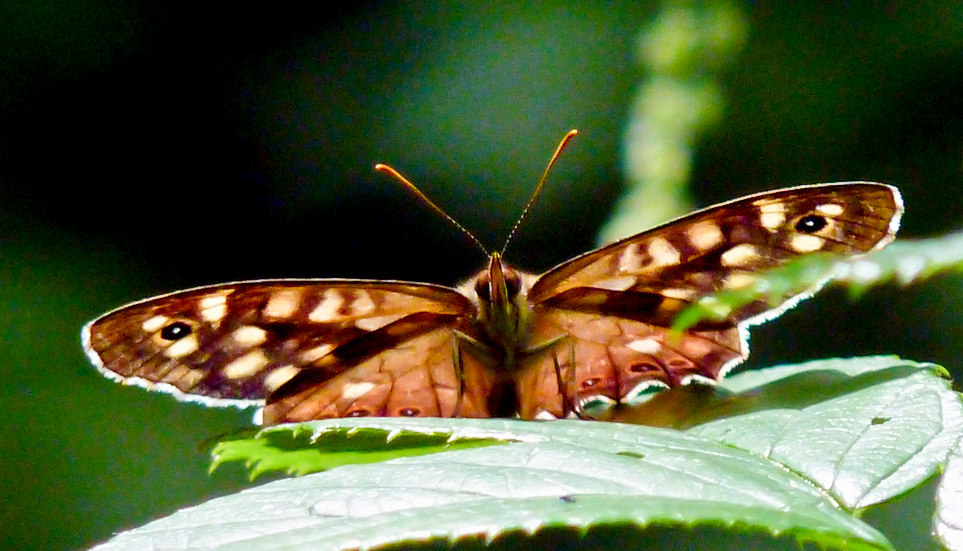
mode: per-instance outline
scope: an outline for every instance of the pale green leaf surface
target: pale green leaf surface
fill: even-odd
[[[724,319],[737,309],[761,298],[772,297],[773,306],[785,297],[808,292],[828,281],[846,285],[856,294],[870,286],[893,280],[904,285],[949,270],[959,270],[963,265],[963,232],[931,239],[898,241],[883,249],[854,257],[825,254],[810,254],[759,275],[749,286],[737,290],[723,291],[704,298],[682,311],[675,319],[672,329],[679,331],[692,327],[701,321],[711,319]]]
[[[952,551],[963,551],[963,439],[956,442],[956,444],[946,464],[943,476],[937,491],[937,509],[934,530],[938,538],[946,548]]]
[[[888,356],[785,366],[736,374],[722,383],[725,393],[710,395],[709,406],[693,413],[698,424],[687,433],[643,426],[579,421],[527,422],[508,420],[432,419],[342,419],[263,429],[261,435],[308,434],[323,456],[383,450],[404,455],[434,451],[450,445],[507,444],[398,459],[375,465],[350,465],[303,477],[279,481],[199,505],[116,537],[97,550],[145,548],[174,550],[366,548],[392,542],[452,541],[566,527],[582,531],[613,523],[644,527],[721,527],[790,537],[829,548],[889,549],[886,539],[840,507],[859,508],[899,495],[936,473],[963,426],[959,396],[948,389],[941,368]],[[342,464],[345,455],[328,464]]]
[[[509,432],[519,443],[399,459],[376,465],[351,465],[298,478],[285,479],[201,504],[120,535],[94,549],[213,550],[336,549],[363,548],[399,541],[450,540],[481,534],[489,539],[509,531],[533,532],[541,528],[569,526],[583,530],[595,525],[613,523],[684,526],[716,525],[790,536],[831,548],[890,549],[885,537],[843,511],[827,495],[806,480],[769,461],[742,450],[670,430],[612,424],[569,421],[545,423],[495,421],[489,434]],[[419,419],[420,428],[434,432],[445,430],[477,433],[486,423],[459,420]],[[413,420],[351,420],[354,426],[396,430]],[[342,421],[313,423],[320,430],[344,430]],[[552,440],[544,436],[546,426],[557,426]]]
[[[847,508],[861,508],[890,499],[916,486],[936,473],[963,424],[959,395],[949,390],[941,367],[888,357],[872,357],[846,360],[830,360],[744,372],[725,379],[719,386],[725,393],[693,394],[697,387],[681,387],[657,397],[659,407],[685,411],[689,432],[755,452],[798,472],[834,495]],[[257,465],[251,475],[276,468],[299,473],[326,469],[343,464],[378,461],[388,458],[444,451],[452,448],[515,441],[542,441],[588,445],[610,450],[629,429],[609,431],[599,427],[588,428],[582,423],[520,423],[498,420],[460,420],[456,423],[431,419],[372,419],[359,426],[347,421],[300,425],[299,432],[314,430],[312,447],[305,442],[293,452],[297,460],[267,447],[252,454],[249,443],[226,442],[216,462],[242,458]],[[264,429],[260,435],[282,434],[292,429],[283,426]],[[692,393],[698,401],[673,400]],[[307,455],[311,462],[297,462]]]
[[[951,390],[939,367],[889,357],[829,360],[741,373],[723,381],[722,386],[738,394],[720,410],[728,416],[689,429],[689,433],[715,439],[769,458],[808,478],[829,492],[847,508],[863,508],[892,498],[913,488],[938,472],[944,462],[951,447],[963,431],[963,409],[959,395]]]

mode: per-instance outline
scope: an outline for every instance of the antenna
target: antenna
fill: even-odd
[[[392,167],[380,163],[375,165],[375,169],[390,174],[399,181],[413,194],[425,204],[441,216],[466,236],[487,256],[492,256],[478,238],[433,202],[413,184]],[[503,256],[507,248],[522,222],[526,217],[540,195],[551,169],[565,147],[578,132],[574,129],[569,131],[559,144],[551,158],[535,190],[510,232],[499,254]]]
[[[549,162],[536,188],[510,232],[501,250],[501,255],[504,256],[506,250],[522,222],[527,216],[539,196],[546,182],[549,173],[562,151],[571,140],[578,133],[576,129],[571,129],[562,140],[556,149]]]
[[[390,166],[380,163],[375,165],[375,169],[390,174],[402,183],[408,190],[429,207],[439,214],[446,220],[454,226],[470,239],[483,253],[486,257],[491,255],[479,239],[433,202],[411,182]]]

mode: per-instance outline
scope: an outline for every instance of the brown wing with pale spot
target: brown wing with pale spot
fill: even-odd
[[[881,184],[860,182],[798,187],[750,196],[706,209],[575,258],[549,271],[536,282],[528,296],[532,303],[580,309],[592,308],[592,302],[603,302],[617,309],[617,302],[644,303],[650,312],[649,321],[664,326],[683,307],[694,300],[722,289],[743,287],[759,272],[805,254],[820,251],[847,254],[864,252],[887,245],[895,236],[903,205],[896,187]],[[773,307],[760,301],[736,312],[730,321],[735,324]],[[788,300],[803,290],[796,290],[783,298]]]
[[[344,345],[300,373],[269,397],[264,413],[264,424],[359,416],[491,417],[490,405],[506,390],[496,380],[494,374],[456,334],[455,329],[465,335],[471,328],[466,318],[455,318],[448,314],[414,314]]]
[[[349,356],[356,362],[375,357],[389,346],[410,350],[408,339],[423,339],[429,335],[438,340],[474,313],[474,306],[463,295],[444,287],[418,284],[340,280],[278,280],[243,282],[200,288],[167,295],[125,306],[90,323],[84,330],[85,347],[93,362],[107,375],[134,384],[162,383],[160,389],[219,399],[262,400],[307,369],[324,375],[312,379],[320,385],[354,364],[342,360]],[[427,385],[437,381],[443,388],[438,393],[449,392],[451,375],[439,374],[446,365],[450,372],[455,364],[449,344],[434,347],[431,364],[411,367],[408,372],[431,371],[431,377],[422,379]],[[381,381],[386,375],[366,368],[373,381]],[[359,393],[362,388],[357,386],[341,393]],[[424,358],[411,359],[416,364]],[[413,383],[406,383],[409,392]]]
[[[902,210],[900,195],[892,186],[870,183],[848,183],[801,187],[760,194],[715,206],[576,258],[549,271],[535,283],[528,296],[535,312],[532,333],[524,349],[533,351],[526,361],[535,366],[524,374],[517,388],[523,417],[533,417],[543,410],[553,414],[566,413],[558,396],[559,378],[571,403],[597,394],[619,401],[650,380],[674,386],[696,374],[716,380],[726,368],[742,360],[749,353],[739,334],[741,324],[760,314],[776,315],[782,309],[760,300],[734,312],[726,321],[701,325],[675,341],[667,338],[666,329],[679,311],[692,302],[717,290],[744,287],[760,272],[802,255],[819,251],[854,254],[881,247],[893,240]],[[789,304],[809,289],[797,289],[771,299]]]
[[[669,387],[688,383],[694,378],[714,380],[723,366],[736,364],[744,358],[742,342],[738,327],[686,332],[680,335],[670,335],[668,329],[632,319],[556,309],[548,309],[539,313],[537,324],[533,328],[532,340],[536,342],[557,342],[550,347],[528,357],[525,361],[525,369],[518,380],[519,412],[522,418],[535,418],[546,412],[555,417],[563,417],[576,410],[590,398],[603,397],[615,402],[621,402],[652,386]]]

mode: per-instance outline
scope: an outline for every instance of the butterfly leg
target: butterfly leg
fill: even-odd
[[[576,411],[572,401],[573,396],[566,383],[575,368],[570,359],[567,364],[563,359],[566,353],[558,347],[569,335],[544,335],[534,343],[516,352],[518,365],[513,376],[516,386],[515,391],[519,405],[518,414],[525,419],[565,418]]]
[[[573,387],[574,379],[575,352],[574,345],[569,347],[569,376],[567,380],[563,378],[559,361],[558,354],[553,352],[552,357],[559,392],[562,402],[563,418],[568,418],[569,414],[573,414],[580,419],[587,419],[582,410],[581,405],[573,400],[568,390]]]
[[[460,410],[465,390],[465,375],[462,363],[462,354],[459,342],[459,337],[470,338],[465,335],[461,335],[456,331],[452,333],[450,344],[451,342],[452,364],[457,384],[457,391],[455,405],[452,414],[452,418],[457,417]]]

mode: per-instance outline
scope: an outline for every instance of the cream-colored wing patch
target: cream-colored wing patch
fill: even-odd
[[[272,292],[261,314],[269,320],[282,320],[290,318],[296,314],[300,306],[304,290],[300,288],[283,288]]]
[[[735,246],[724,252],[720,258],[722,267],[738,267],[743,268],[760,262],[761,252],[757,246],[748,243],[744,243]]]
[[[271,371],[264,377],[263,386],[268,392],[272,392],[276,390],[293,378],[300,370],[295,366],[288,364],[279,367]]]
[[[252,377],[272,362],[263,350],[257,348],[226,364],[222,370],[223,375],[229,379],[239,379]]]
[[[308,316],[309,320],[315,322],[329,322],[336,319],[342,315],[341,311],[345,304],[345,299],[341,292],[336,289],[326,289],[323,293],[322,298]]]
[[[689,242],[701,251],[709,251],[721,245],[725,242],[725,237],[717,223],[710,221],[703,221],[694,224],[684,231]]]
[[[663,238],[655,237],[649,241],[647,249],[649,260],[644,266],[640,266],[639,269],[649,269],[670,266],[680,263],[681,257],[680,251]]]
[[[754,206],[758,209],[760,224],[767,230],[774,232],[785,224],[787,216],[787,208],[785,204],[779,201],[764,200],[755,201]]]
[[[800,234],[792,237],[789,242],[790,247],[794,250],[800,253],[805,253],[814,252],[822,249],[825,244],[825,239],[816,235]]]
[[[169,358],[181,358],[189,355],[197,351],[199,347],[199,341],[196,335],[191,335],[173,342],[164,348],[162,352],[163,355]]]
[[[252,325],[244,325],[234,330],[232,334],[232,338],[237,345],[241,347],[253,347],[264,343],[268,339],[268,334],[266,330],[260,327]]]
[[[227,314],[227,298],[231,292],[229,289],[213,293],[200,299],[199,306],[201,312],[201,316],[204,321],[212,323],[219,323]]]

